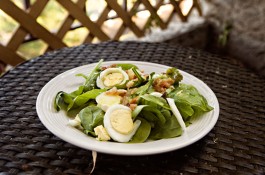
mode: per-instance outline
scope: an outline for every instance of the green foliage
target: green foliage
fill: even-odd
[[[209,106],[206,99],[202,96],[194,86],[185,84],[180,84],[177,88],[168,95],[168,97],[173,98],[185,122],[190,121],[191,119],[201,115],[201,114],[212,110],[214,108],[210,106]]]
[[[227,44],[228,39],[232,28],[232,24],[231,24],[227,22],[224,24],[224,26],[221,33],[220,34],[218,38],[218,43],[221,47],[225,47]]]
[[[101,71],[100,67],[103,61],[103,59],[101,59],[93,69],[88,76],[87,76],[83,74],[78,74],[75,76],[80,76],[84,78],[85,78],[84,88],[84,92],[86,92],[96,88],[96,80],[99,75]]]
[[[141,78],[135,66],[128,64],[119,64],[119,67],[122,67],[127,70],[132,69],[142,84],[133,93],[126,97],[130,99],[137,98],[137,106],[132,112],[132,117],[133,121],[140,120],[141,122],[140,126],[129,143],[141,143],[147,140],[153,140],[171,138],[180,136],[183,131],[178,121],[177,117],[173,114],[172,109],[165,98],[172,98],[181,114],[186,126],[190,124],[193,118],[200,116],[204,113],[212,110],[213,108],[208,105],[207,101],[198,91],[194,86],[185,84],[179,83],[183,78],[179,71],[175,68],[170,68],[164,73],[154,76],[154,72],[150,74],[147,80]],[[54,102],[55,109],[58,111],[61,109],[67,111],[68,115],[74,116],[78,113],[85,133],[95,137],[94,128],[100,125],[104,125],[103,123],[105,112],[97,106],[95,99],[99,94],[106,91],[106,89],[98,89],[96,86],[96,80],[101,70],[100,66],[103,60],[100,60],[88,76],[83,74],[76,74],[86,80],[78,89],[70,93],[68,93],[61,91],[56,95]],[[167,79],[175,80],[169,92],[168,90],[161,98],[149,94],[154,91],[153,85],[154,78]]]
[[[150,134],[151,130],[151,124],[143,118],[139,118],[137,119],[141,121],[141,125],[140,126],[133,137],[129,143],[141,143],[145,142],[148,138]]]
[[[104,111],[99,108],[100,107],[93,106],[89,106],[83,109],[79,112],[79,116],[81,121],[81,124],[84,129],[84,131],[86,134],[90,134],[94,136],[95,136],[94,129],[96,127],[100,125],[103,125]]]

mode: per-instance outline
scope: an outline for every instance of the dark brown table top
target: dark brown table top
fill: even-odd
[[[217,123],[210,133],[196,143],[182,149],[166,153],[146,156],[122,156],[102,154],[98,154],[97,162],[94,174],[201,174],[265,174],[265,99],[264,101],[265,80],[247,69],[239,66],[227,59],[201,51],[188,48],[183,48],[162,43],[114,42],[106,42],[99,44],[89,44],[71,48],[66,48],[49,53],[24,63],[10,71],[0,78],[0,170],[3,174],[88,174],[92,167],[92,160],[91,151],[82,149],[66,142],[55,136],[43,126],[36,113],[36,99],[42,87],[55,76],[69,69],[95,62],[102,57],[105,61],[116,60],[132,60],[152,62],[176,67],[197,77],[203,81],[215,92],[220,104],[220,115]]]

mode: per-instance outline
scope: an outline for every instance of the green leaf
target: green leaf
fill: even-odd
[[[138,118],[136,119],[141,121],[141,125],[140,126],[137,130],[135,134],[132,138],[130,142],[128,143],[142,143],[146,141],[149,136],[149,135],[151,131],[151,126],[145,119],[141,118]]]
[[[166,121],[166,120],[162,113],[157,109],[152,107],[153,106],[144,105],[140,105],[135,108],[135,109],[132,113],[132,119],[133,117],[134,121],[139,114],[142,118],[144,118],[150,122],[152,122],[154,124],[158,123],[156,124],[163,125]]]
[[[183,77],[180,73],[177,68],[172,67],[168,69],[167,68],[166,75],[174,80],[174,84],[178,84],[183,78]]]
[[[84,86],[79,86],[79,88],[77,90],[70,93],[70,96],[74,98],[77,96],[82,94],[83,92]]]
[[[78,74],[77,74],[74,76],[81,77],[83,77],[86,81],[88,78],[88,76],[84,75],[86,74],[80,73]]]
[[[56,111],[60,111],[61,109],[65,110],[67,107],[67,105],[64,100],[63,97],[64,92],[62,91],[61,91],[57,93],[54,100],[54,109],[55,107]]]
[[[171,118],[171,114],[170,110],[166,110],[165,109],[161,110],[161,112],[164,116],[166,119],[170,119]]]
[[[86,79],[85,83],[84,84],[84,92],[86,92],[96,88],[96,82],[97,78],[99,75],[101,71],[100,67],[103,61],[103,59],[101,59],[93,69],[90,73],[89,76],[85,76],[84,74],[77,74],[77,76],[80,76]]]
[[[207,101],[198,91],[194,86],[185,84],[180,84],[176,89],[169,94],[167,95],[172,98],[173,98],[182,116],[183,114],[184,118],[185,123],[195,117],[199,116],[203,113],[211,111],[214,108],[210,106],[209,106]]]
[[[177,137],[181,135],[182,134],[182,130],[175,116],[171,115],[170,111],[167,110],[163,110],[162,113],[166,118],[166,123],[165,121],[164,125],[158,125],[154,128],[152,130],[149,136],[149,139],[154,140],[169,138]]]
[[[150,106],[147,106],[143,108],[143,111],[147,111],[151,112],[156,116],[157,120],[157,124],[161,125],[165,124],[166,120],[162,113],[157,109]]]
[[[129,81],[130,80],[126,80],[123,84],[116,85],[115,87],[118,89],[126,89],[127,88],[126,85]]]
[[[75,108],[71,108],[68,112],[67,110],[67,116],[70,117],[74,117],[84,108],[90,106],[96,106],[96,102],[93,100],[91,100],[86,103],[82,105]]]
[[[150,124],[152,128],[154,128],[158,121],[158,119],[154,113],[150,111],[145,111],[147,110],[143,111],[142,111],[140,115],[140,117],[146,119]]]
[[[157,97],[149,94],[145,94],[145,95],[140,96],[141,98],[149,102],[148,104],[153,106],[152,103],[162,107],[163,108],[171,110],[170,109],[170,108],[167,102],[164,98],[160,97]]]
[[[188,121],[189,120],[192,115],[193,117],[194,111],[194,110],[190,104],[184,103],[180,103],[175,101],[175,103],[178,109],[179,110],[184,121]]]
[[[67,108],[67,111],[71,110],[71,109],[82,105],[89,101],[90,99],[94,99],[101,93],[106,91],[106,89],[94,89],[89,91],[88,91],[80,95],[79,95],[70,103],[69,104]]]
[[[132,68],[132,70],[136,76],[137,77],[137,81],[135,81],[133,87],[137,87],[141,85],[146,81],[140,74],[137,70],[136,68]]]
[[[124,70],[128,70],[133,68],[138,69],[138,67],[136,65],[132,64],[116,64],[118,68],[119,67],[120,67]]]
[[[74,97],[69,94],[64,92],[62,96],[65,103],[69,104],[72,103]]]
[[[104,113],[105,112],[98,107],[94,106],[88,106],[80,111],[78,115],[79,115],[81,122],[81,124],[85,131],[83,132],[88,133],[89,133],[93,135],[94,131],[94,128],[98,126],[103,124]]]
[[[148,105],[139,105],[133,110],[132,115],[132,119],[134,120],[142,110],[143,108],[147,106]]]
[[[152,77],[154,74],[155,73],[151,73],[149,76],[149,79],[147,83],[146,84],[139,87],[134,94],[137,95],[142,95],[148,93],[150,90],[151,92],[152,87],[152,84],[154,80]]]

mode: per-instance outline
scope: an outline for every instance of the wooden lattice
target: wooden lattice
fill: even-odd
[[[47,43],[48,47],[46,51],[62,48],[68,46],[62,40],[71,27],[75,19],[79,21],[82,27],[86,27],[89,31],[88,35],[85,36],[84,43],[92,42],[95,37],[101,41],[112,40],[119,40],[127,28],[131,30],[137,37],[143,37],[151,22],[154,20],[159,28],[164,29],[167,27],[174,15],[178,15],[182,21],[186,22],[192,9],[197,9],[200,15],[202,15],[201,9],[198,0],[193,0],[192,6],[187,15],[184,16],[180,8],[180,4],[182,0],[171,0],[166,2],[163,0],[157,0],[155,5],[153,5],[147,0],[135,0],[133,7],[129,10],[118,4],[117,0],[105,0],[107,5],[100,15],[97,21],[93,22],[86,13],[85,8],[86,4],[86,0],[77,0],[75,3],[70,0],[58,0],[56,1],[68,11],[68,15],[57,32],[53,33],[48,30],[41,25],[36,20],[43,10],[49,1],[50,0],[38,0],[33,4],[30,7],[27,11],[21,9],[9,0],[0,0],[0,9],[17,21],[19,26],[7,44],[4,46],[0,44],[0,59],[7,64],[13,65],[14,66],[26,60],[17,54],[17,50],[21,44],[25,43],[25,39],[28,34],[36,39],[40,39]],[[122,25],[117,30],[112,32],[116,34],[112,37],[108,36],[101,28],[104,22],[108,20],[108,15],[111,10],[115,11],[118,19],[119,17],[122,21]],[[139,12],[139,7],[141,4],[150,12],[150,16],[142,28],[140,28],[131,18]],[[160,7],[166,3],[172,5],[174,9],[166,21],[163,21],[157,12]]]

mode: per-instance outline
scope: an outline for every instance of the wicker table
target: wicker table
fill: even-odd
[[[94,174],[191,174],[195,173],[202,174],[265,174],[265,104],[264,100],[265,80],[247,69],[243,68],[224,58],[197,50],[171,46],[167,44],[155,43],[120,42],[106,42],[95,45],[89,44],[71,48],[66,48],[46,54],[23,64],[10,71],[0,79],[0,162],[0,171],[4,174],[88,174],[92,167],[92,160],[91,151],[85,150],[72,145],[56,137],[42,125],[37,115],[35,105],[37,96],[42,87],[55,76],[69,69],[94,62],[100,58],[107,60],[137,60],[157,63],[177,67],[203,80],[216,94],[220,104],[220,114],[218,122],[212,131],[201,140],[183,149],[161,154],[146,156],[120,156],[99,154]]]

